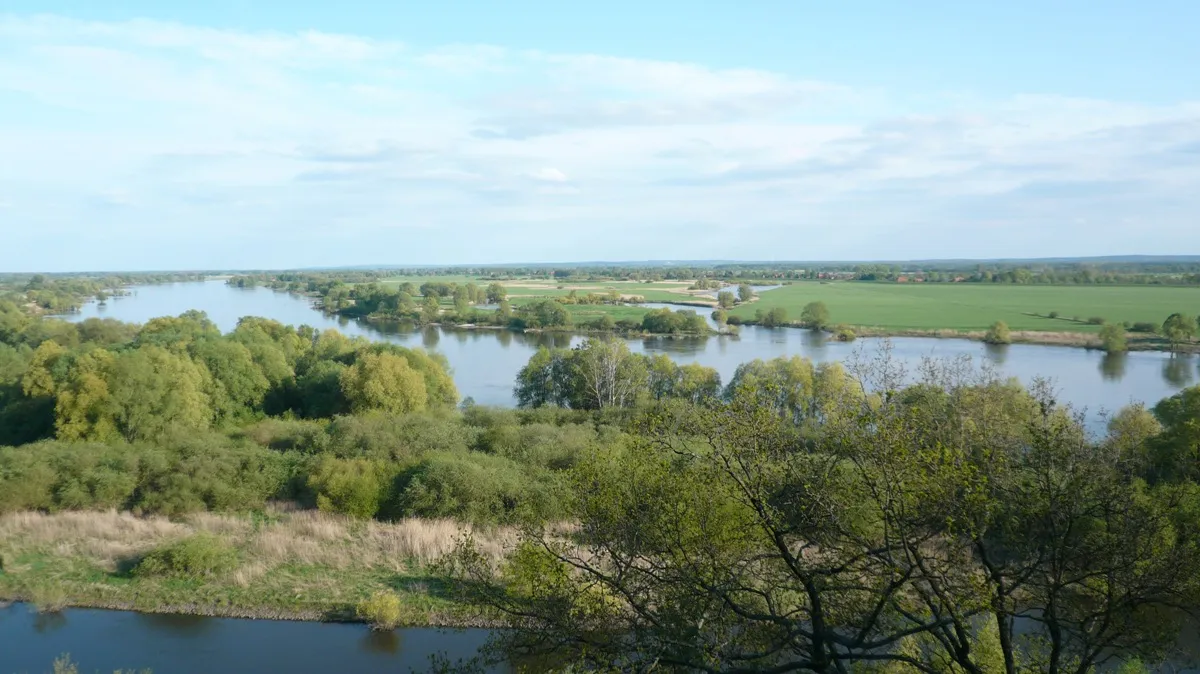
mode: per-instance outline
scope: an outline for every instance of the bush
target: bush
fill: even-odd
[[[835,329],[834,337],[837,341],[846,342],[853,342],[856,338],[856,334],[853,329],[847,326],[840,326]]]
[[[558,479],[552,472],[519,464],[507,458],[492,455],[463,453],[432,455],[402,478],[403,487],[399,492],[394,509],[394,515],[404,517],[454,518],[478,524],[506,524],[526,520],[545,521],[562,517],[565,511],[562,505],[563,493]]]
[[[1090,317],[1087,321],[1088,324],[1093,325],[1104,325],[1106,321],[1103,317]]]
[[[1130,328],[1131,332],[1135,332],[1153,334],[1158,331],[1158,327],[1156,324],[1147,322],[1134,322]]]
[[[327,455],[308,478],[308,486],[314,492],[316,504],[320,511],[341,514],[360,519],[370,519],[378,512],[386,494],[388,480],[381,465],[375,462],[363,459],[341,460]]]
[[[133,572],[135,576],[144,577],[166,576],[198,579],[228,572],[235,568],[238,560],[236,551],[226,542],[209,533],[201,532],[161,547],[147,554],[136,566]]]
[[[1011,336],[1010,331],[1006,323],[1002,321],[996,321],[989,329],[983,338],[985,342],[991,344],[1007,344],[1011,343]]]
[[[356,614],[358,618],[368,623],[372,629],[380,631],[389,631],[398,627],[401,621],[402,606],[400,597],[393,590],[383,590],[377,592],[367,599],[360,601],[356,607]]]
[[[1051,311],[1048,315],[1050,319],[1055,319],[1059,318],[1059,312],[1055,311]]]
[[[1101,329],[1099,335],[1103,349],[1110,353],[1117,353],[1127,351],[1127,345],[1125,331],[1122,327],[1114,324],[1105,324]]]

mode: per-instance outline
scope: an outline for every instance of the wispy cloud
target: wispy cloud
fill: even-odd
[[[0,246],[0,268],[95,267],[92,234],[71,239],[70,232],[106,232],[112,266],[189,267],[219,258],[227,267],[382,262],[431,263],[536,259],[711,257],[837,258],[1027,255],[1199,249],[1200,101],[1154,105],[1039,95],[997,99],[945,94],[913,115],[909,92],[868,91],[782,73],[584,54],[558,54],[485,45],[450,45],[429,49],[347,35],[243,32],[148,21],[90,22],[61,17],[0,17],[0,185],[23,198],[0,200],[0,228],[29,228],[25,241],[57,236],[45,256]],[[337,230],[333,245],[313,245]]]

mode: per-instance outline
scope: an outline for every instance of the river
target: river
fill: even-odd
[[[213,618],[198,616],[147,614],[89,609],[69,609],[55,614],[37,614],[27,605],[15,604],[0,609],[0,674],[39,674],[50,671],[54,659],[68,653],[81,672],[141,671],[148,668],[156,674],[258,673],[269,672],[336,672],[340,674],[427,671],[435,654],[452,661],[474,657],[488,637],[487,629],[448,630],[429,628],[409,628],[387,633],[374,633],[364,625]]]
[[[129,296],[111,299],[104,306],[91,301],[68,320],[103,317],[141,323],[158,316],[176,315],[190,309],[203,310],[224,332],[233,329],[241,316],[262,316],[298,326],[302,324],[443,353],[448,360],[461,395],[483,405],[513,406],[512,386],[516,375],[539,345],[567,346],[579,343],[584,338],[565,334],[522,334],[504,330],[467,330],[357,321],[325,314],[313,308],[308,298],[263,288],[235,289],[218,280],[134,287]],[[1090,419],[1099,420],[1101,411],[1113,411],[1135,400],[1151,404],[1200,380],[1200,357],[1145,351],[1113,356],[1082,348],[1017,344],[997,347],[968,340],[925,338],[891,338],[892,355],[912,371],[924,357],[947,358],[966,356],[1028,383],[1038,377],[1051,380],[1061,400],[1088,411]],[[811,331],[789,328],[774,329],[743,326],[740,335],[702,338],[641,338],[629,340],[631,351],[648,354],[665,353],[681,364],[694,362],[716,368],[727,383],[739,364],[758,358],[798,355],[820,362],[839,361],[876,354],[883,340],[868,337],[849,344],[824,339]]]

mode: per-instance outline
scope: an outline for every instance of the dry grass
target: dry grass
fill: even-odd
[[[275,520],[257,527],[245,517],[207,513],[194,514],[181,522],[114,512],[17,513],[0,516],[0,551],[11,557],[22,551],[36,550],[60,557],[81,557],[99,568],[114,570],[121,561],[140,555],[163,544],[200,531],[213,533],[243,550],[244,563],[235,574],[239,582],[249,582],[277,566],[287,564],[326,566],[334,568],[367,567],[401,570],[413,564],[427,566],[451,550],[463,534],[472,534],[482,551],[498,559],[517,537],[514,531],[505,529],[481,531],[451,520],[408,519],[393,523],[361,522],[314,511],[278,512]]]

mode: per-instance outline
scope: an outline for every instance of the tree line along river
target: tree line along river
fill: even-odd
[[[518,333],[506,330],[473,330],[358,321],[325,314],[313,308],[307,298],[261,288],[232,288],[217,279],[203,282],[131,287],[131,295],[110,300],[105,306],[92,302],[68,320],[105,317],[141,324],[154,317],[176,315],[191,309],[204,311],[224,332],[233,329],[241,316],[260,316],[296,326],[301,324],[438,352],[448,358],[460,395],[483,405],[512,406],[514,377],[539,346],[568,347],[579,343],[586,337],[564,333]],[[1136,400],[1150,405],[1200,380],[1200,357],[1156,352],[1138,352],[1111,355],[1081,348],[1017,344],[998,347],[968,340],[900,337],[890,339],[893,357],[913,371],[925,357],[944,359],[968,356],[981,366],[995,367],[1001,374],[1018,377],[1026,385],[1039,376],[1051,380],[1061,400],[1084,410],[1097,419],[1099,411],[1113,411]],[[716,369],[728,382],[739,364],[753,360],[798,355],[822,362],[875,357],[884,341],[866,337],[850,344],[829,340],[810,331],[792,328],[777,329],[743,326],[740,335],[681,338],[659,337],[629,339],[630,349],[637,353],[664,353],[681,364],[696,362]]]

